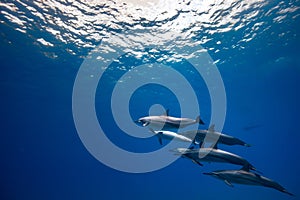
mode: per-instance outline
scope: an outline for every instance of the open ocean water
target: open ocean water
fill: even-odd
[[[107,1],[87,0],[0,0],[0,62],[1,122],[0,157],[0,199],[87,199],[91,200],[110,199],[241,199],[245,200],[262,199],[267,200],[300,199],[299,179],[300,175],[299,125],[300,99],[300,0],[285,1],[239,0],[208,1],[202,0],[111,0]],[[164,157],[157,156],[144,163],[115,156],[115,152],[100,141],[89,138],[89,134],[93,132],[91,115],[86,113],[93,111],[107,138],[121,149],[142,155],[162,148],[156,137],[152,137],[147,128],[135,126],[141,130],[141,139],[130,134],[130,129],[123,130],[116,121],[115,114],[126,124],[134,124],[134,119],[151,114],[160,115],[163,111],[162,106],[170,111],[171,116],[195,118],[199,113],[205,123],[199,129],[207,129],[210,124],[219,123],[212,120],[214,111],[219,118],[226,111],[224,127],[220,121],[217,130],[239,138],[251,144],[251,147],[218,145],[222,149],[243,156],[267,177],[279,183],[295,196],[290,196],[270,188],[234,184],[233,189],[221,181],[201,173],[222,169],[237,169],[241,167],[228,164],[206,163],[201,167],[186,159],[180,158],[167,166],[139,173],[123,172],[122,167],[136,172],[154,164],[162,165]],[[192,66],[205,63],[198,54],[209,55],[211,67],[201,76]],[[114,166],[108,166],[91,153],[82,138],[94,144],[95,149],[101,148],[99,154]],[[218,69],[226,94],[226,100],[222,99],[222,88],[218,83],[207,84],[205,77],[212,81],[216,77],[211,69]],[[86,104],[86,96],[76,95],[76,79],[81,69],[83,73],[83,84],[79,85],[81,94],[86,94],[93,104]],[[196,107],[189,103],[190,98],[184,95],[190,88],[195,92],[198,102]],[[170,70],[179,72],[192,87],[187,89]],[[213,107],[212,92],[225,107]],[[76,104],[80,107],[80,113],[85,113],[80,122],[76,121]],[[93,94],[88,84],[100,81]],[[89,57],[91,50],[99,53],[94,60]],[[117,57],[112,57],[121,49],[129,50]],[[96,63],[106,61],[111,63],[106,68]],[[186,115],[182,116],[181,106],[187,109]],[[128,101],[121,95],[131,93]],[[121,79],[128,71],[133,73]],[[159,63],[161,67],[155,68],[154,63]],[[139,80],[146,80],[145,84],[139,83]],[[101,79],[98,70],[103,71]],[[117,85],[120,90],[114,94]],[[123,109],[127,108],[129,117]],[[94,65],[88,62],[96,61]]]

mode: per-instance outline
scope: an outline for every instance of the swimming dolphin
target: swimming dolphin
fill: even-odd
[[[192,143],[193,141],[191,139],[184,136],[178,134],[174,132],[168,131],[161,131],[163,130],[158,131],[154,131],[154,130],[150,128],[150,131],[155,134],[158,137],[159,141],[159,142],[162,146],[162,139],[173,140],[173,139],[179,141]]]
[[[284,193],[288,194],[293,196],[294,195],[286,190],[286,189],[276,182],[270,179],[249,171],[242,168],[241,170],[220,170],[207,173],[202,173],[205,175],[209,175],[222,180],[228,185],[232,187],[233,187],[233,183],[249,185],[254,185],[268,187],[273,188]]]
[[[208,148],[192,149],[182,148],[178,148],[174,150],[171,150],[177,155],[181,155],[182,157],[191,159],[194,163],[198,164],[201,166],[203,166],[201,162],[215,162],[228,163],[242,166],[246,169],[250,170],[256,170],[254,166],[251,164],[245,159],[240,156],[237,155],[229,152],[218,149]]]
[[[142,124],[143,127],[150,125],[159,127],[172,128],[183,128],[190,125],[198,123],[200,124],[204,124],[204,123],[200,118],[200,116],[198,116],[195,120],[187,118],[180,118],[169,116],[169,110],[167,110],[163,115],[157,116],[148,116],[140,118],[135,122]]]
[[[215,125],[211,125],[208,130],[199,130],[189,131],[178,133],[180,134],[190,138],[194,138],[195,143],[196,142],[200,142],[200,147],[203,142],[206,136],[214,137],[218,137],[216,145],[213,147],[216,148],[218,143],[228,145],[240,145],[248,147],[252,146],[251,145],[246,143],[243,141],[237,138],[215,131],[214,126],[215,128]]]

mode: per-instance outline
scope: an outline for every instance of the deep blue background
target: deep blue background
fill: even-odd
[[[231,151],[245,157],[266,176],[277,181],[291,192],[297,194],[294,198],[272,189],[238,185],[231,189],[222,182],[201,174],[215,169],[236,168],[235,166],[216,164],[206,164],[200,167],[185,159],[180,159],[166,168],[155,172],[144,174],[128,174],[108,168],[92,157],[83,146],[77,134],[72,117],[72,94],[73,84],[82,59],[62,52],[59,59],[46,58],[38,47],[33,45],[33,40],[9,27],[1,24],[1,32],[13,42],[9,45],[4,37],[0,41],[0,61],[1,65],[0,82],[1,102],[0,177],[0,199],[141,199],[257,199],[298,199],[300,195],[299,190],[300,164],[299,137],[300,67],[299,50],[300,40],[298,36],[286,44],[267,32],[249,44],[241,55],[237,49],[217,54],[210,52],[213,59],[225,59],[231,55],[232,59],[219,67],[225,85],[227,96],[227,114],[224,132],[238,137],[253,145],[251,148],[221,146],[226,150]],[[299,18],[288,25],[277,24],[272,27],[273,32],[291,29],[299,36]],[[160,148],[155,137],[142,142],[150,147]],[[230,40],[221,37],[224,46],[230,46]],[[133,116],[141,115],[138,110],[133,109]],[[174,115],[178,114],[178,108],[174,108]],[[113,122],[107,126],[115,127]],[[205,48],[210,48],[209,42]],[[239,35],[234,31],[232,35]]]

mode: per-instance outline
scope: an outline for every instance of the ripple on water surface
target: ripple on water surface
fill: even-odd
[[[300,9],[298,0],[286,2],[282,1],[268,2],[261,0],[250,0],[200,1],[160,0],[145,1],[141,0],[112,0],[108,1],[88,0],[38,0],[32,1],[18,0],[16,1],[4,1],[0,3],[1,16],[0,20],[1,26],[5,26],[25,34],[32,39],[45,55],[55,58],[60,56],[56,49],[62,49],[70,54],[82,57],[99,44],[103,38],[118,34],[123,35],[129,30],[142,30],[152,37],[170,31],[183,34],[181,39],[192,37],[211,52],[216,53],[234,49],[243,50],[251,40],[275,34],[274,38],[281,38],[287,42],[298,36],[291,30],[285,29],[274,33],[274,24],[290,24],[299,19]],[[9,43],[12,39],[5,32],[1,34]],[[165,41],[161,40],[161,46]],[[135,39],[140,36],[136,34]],[[144,33],[143,37],[148,36]]]

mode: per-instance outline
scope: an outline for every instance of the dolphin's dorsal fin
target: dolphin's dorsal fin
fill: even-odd
[[[161,115],[165,116],[169,116],[169,109],[168,109]]]
[[[225,179],[224,181],[228,186],[233,187],[233,184],[227,180]]]
[[[162,145],[162,138],[160,134],[159,133],[158,138],[160,145]]]
[[[214,149],[218,149],[218,143],[215,144],[215,146],[214,144],[212,148]]]
[[[208,131],[213,132],[215,132],[215,124],[213,124],[209,127]]]
[[[250,170],[250,168],[249,163],[248,165],[244,165],[241,169],[241,170],[249,172]]]

